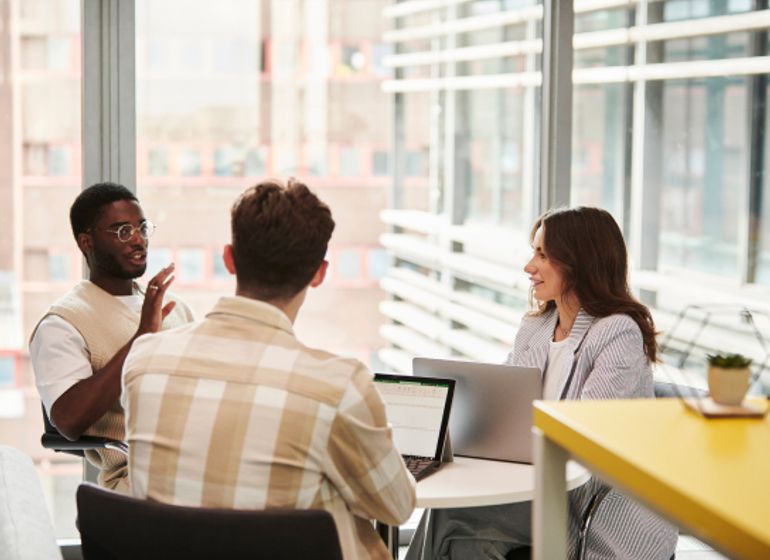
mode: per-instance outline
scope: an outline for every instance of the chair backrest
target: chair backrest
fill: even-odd
[[[302,559],[341,560],[342,556],[336,526],[332,517],[327,511],[275,509],[258,511],[188,507],[171,505],[133,498],[89,484],[81,484],[77,492],[78,516],[84,560],[117,560],[141,558],[145,560],[183,558],[188,560],[250,558],[297,560]]]
[[[708,395],[708,391],[699,388],[681,385],[673,383],[660,381],[654,381],[654,394],[656,398],[660,398],[705,397]]]

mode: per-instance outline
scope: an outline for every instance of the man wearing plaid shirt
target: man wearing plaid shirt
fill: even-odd
[[[334,226],[330,210],[304,185],[292,180],[286,185],[269,180],[245,191],[232,207],[232,242],[224,251],[225,266],[238,279],[235,297],[223,297],[202,321],[136,340],[125,362],[123,376],[127,439],[130,445],[129,478],[132,495],[178,505],[248,509],[282,508],[327,509],[334,517],[345,559],[389,558],[386,548],[372,527],[372,518],[394,526],[409,518],[415,503],[415,484],[393,444],[383,405],[366,367],[358,361],[307,347],[298,341],[291,327],[309,289],[322,283],[327,267],[324,257]]]

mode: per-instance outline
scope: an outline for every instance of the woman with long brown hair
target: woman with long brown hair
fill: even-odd
[[[545,213],[534,223],[530,237],[533,253],[524,269],[530,276],[533,308],[523,320],[507,362],[512,365],[538,367],[543,373],[543,398],[583,400],[618,398],[653,398],[651,365],[656,359],[655,327],[649,310],[634,298],[628,287],[627,255],[622,233],[612,216],[601,208],[579,207],[553,210]],[[503,558],[508,551],[531,544],[530,502],[510,505],[468,509],[438,510],[432,516],[427,531],[423,533],[422,522],[406,558],[454,559]],[[668,560],[673,554],[677,538],[676,529],[632,500],[610,490],[597,510],[586,543],[586,558]],[[592,496],[607,490],[598,480],[592,480],[570,493],[570,558],[575,556],[580,519]]]

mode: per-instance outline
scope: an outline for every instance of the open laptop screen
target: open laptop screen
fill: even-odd
[[[388,420],[392,427],[395,446],[402,455],[408,455],[441,459],[454,389],[455,382],[450,379],[427,378],[389,374],[375,374],[375,383],[385,404]]]

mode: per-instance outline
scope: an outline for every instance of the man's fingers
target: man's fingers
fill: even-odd
[[[165,305],[162,309],[162,318],[166,318],[171,311],[173,310],[176,305],[176,301],[171,301]]]
[[[174,270],[172,269],[166,272],[162,278],[161,277],[160,273],[157,275],[148,283],[146,291],[146,296],[162,296],[176,277],[172,275],[168,276]]]
[[[161,285],[165,281],[167,277],[173,273],[175,266],[173,262],[167,266],[163,268],[150,280],[149,285]]]
[[[158,289],[159,294],[164,294],[166,291],[168,287],[173,281],[176,277],[172,275],[172,276],[168,277],[164,282],[159,285],[159,291]]]

